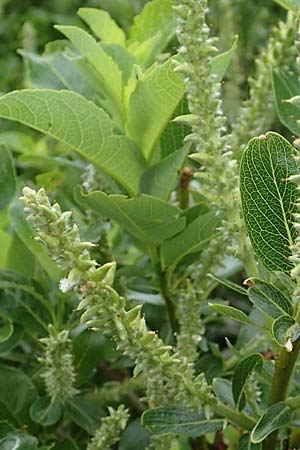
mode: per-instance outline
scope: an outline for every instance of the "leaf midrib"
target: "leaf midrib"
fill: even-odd
[[[271,156],[270,147],[269,143],[267,141],[267,149],[269,156],[272,173],[272,175],[278,196],[281,210],[283,217],[285,227],[290,247],[293,245],[293,240],[292,238],[290,229],[287,221],[286,214],[283,203],[283,201],[279,188],[275,174],[275,170],[272,158]],[[276,146],[276,143],[273,144]]]

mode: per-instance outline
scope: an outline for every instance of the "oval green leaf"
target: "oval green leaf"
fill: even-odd
[[[58,422],[62,415],[63,410],[62,406],[60,402],[56,400],[52,401],[48,398],[42,397],[36,400],[32,405],[30,409],[30,416],[33,421],[45,427],[53,425]]]
[[[180,407],[160,407],[158,408],[150,409],[143,414],[142,419],[142,423],[152,432],[158,434],[167,434],[171,433],[178,434],[183,434],[189,436],[200,436],[223,429],[223,420],[218,419],[206,420],[202,414],[190,413],[186,408]]]
[[[228,317],[233,320],[246,324],[255,326],[255,325],[244,312],[236,308],[226,305],[210,303],[209,305],[212,309],[225,316]]]
[[[185,145],[184,147],[172,153],[157,163],[151,166],[145,171],[141,177],[140,186],[140,193],[146,194],[166,200],[168,200],[175,183],[178,178],[180,170],[189,152],[189,146]]]
[[[252,278],[251,281],[255,284],[248,289],[248,295],[250,300],[257,309],[270,316],[275,318],[284,315],[293,316],[293,307],[288,297],[275,286],[270,283],[264,281],[256,278]]]
[[[283,402],[279,402],[269,407],[261,417],[252,431],[251,436],[251,441],[254,443],[259,443],[263,441],[266,437],[274,431],[281,427],[284,427],[290,425],[292,417],[292,410]]]
[[[2,343],[6,341],[12,336],[14,329],[12,322],[8,322],[6,323],[0,327],[0,343]]]
[[[221,278],[214,274],[208,274],[208,276],[222,285],[240,294],[248,296],[247,295],[247,290],[235,283],[227,279]]]
[[[35,437],[31,436],[24,432],[20,431],[15,431],[8,434],[0,439],[0,450],[32,450],[37,449],[38,441]]]
[[[272,333],[275,339],[279,345],[284,347],[286,343],[286,336],[287,332],[291,326],[295,323],[293,319],[291,317],[285,316],[279,316],[272,324]]]
[[[243,212],[246,228],[256,254],[269,271],[277,271],[288,272],[293,268],[293,264],[288,259],[291,254],[290,246],[294,244],[295,230],[291,223],[295,220],[293,216],[297,209],[295,205],[297,194],[297,189],[294,183],[286,181],[288,177],[300,173],[294,158],[295,149],[288,141],[276,133],[270,132],[263,136],[252,139],[249,143],[242,156],[240,172],[240,187]]]
[[[179,234],[165,241],[162,247],[162,260],[165,267],[170,267],[175,268],[182,258],[183,258],[187,255],[200,251],[209,241],[216,237],[219,233],[217,229],[220,223],[218,218],[216,217],[215,213],[210,212],[199,216],[199,217],[186,226]]]
[[[243,409],[245,405],[245,401],[244,388],[247,380],[251,373],[255,370],[261,370],[263,366],[263,358],[261,354],[255,353],[241,360],[237,365],[234,372],[232,383],[232,390],[233,396],[235,403],[239,410]]]
[[[251,443],[251,439],[249,434],[245,434],[241,436],[238,441],[237,448],[236,450],[261,450],[261,444],[255,444]]]
[[[297,75],[291,74],[285,75],[277,71],[273,71],[273,88],[277,113],[280,120],[284,126],[288,128],[291,132],[297,136],[300,136],[300,127],[298,122],[300,117],[300,107],[289,102],[287,100],[299,94],[300,90],[300,85]]]

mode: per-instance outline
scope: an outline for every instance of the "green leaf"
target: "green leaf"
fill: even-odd
[[[168,122],[171,118],[184,93],[184,87],[182,79],[179,75],[174,72],[174,62],[170,59],[163,64],[156,65],[148,70],[137,82],[135,89],[130,96],[128,108],[128,121],[126,127],[128,136],[135,142],[142,151],[146,159],[150,160],[154,150],[159,141],[161,135]]]
[[[237,365],[234,372],[232,383],[232,391],[234,400],[237,407],[240,411],[245,407],[245,401],[244,388],[248,378],[254,370],[260,371],[263,366],[263,358],[261,354],[255,353],[241,360]]]
[[[211,69],[212,73],[216,75],[216,82],[220,82],[223,78],[230,64],[234,54],[237,48],[238,36],[234,36],[232,46],[226,51],[216,56],[210,61]]]
[[[221,314],[234,320],[242,323],[255,326],[255,325],[249,318],[245,313],[238,309],[230,306],[212,303],[208,305],[213,309]]]
[[[232,384],[229,380],[221,378],[214,378],[212,383],[213,389],[219,401],[229,406],[234,406],[234,401],[232,393]]]
[[[6,435],[10,432],[15,431],[15,427],[14,427],[7,421],[0,421],[0,438]]]
[[[42,132],[70,146],[82,156],[88,159],[116,180],[127,190],[132,193],[137,192],[140,174],[144,171],[145,167],[144,159],[134,144],[123,136],[113,135],[113,123],[107,114],[95,105],[76,93],[65,91],[56,91],[44,90],[23,90],[10,93],[0,98],[0,117],[16,121]]]
[[[0,210],[2,209],[10,202],[14,195],[15,191],[15,173],[14,169],[13,162],[10,152],[4,147],[0,145]]]
[[[118,450],[145,450],[150,444],[150,435],[149,431],[142,426],[140,418],[130,422],[126,429],[122,434],[119,444]]]
[[[281,316],[276,319],[272,324],[272,333],[275,339],[280,346],[285,347],[289,339],[291,343],[297,340],[300,334],[300,324],[296,323],[293,318],[286,316]],[[291,348],[290,352],[293,349]]]
[[[110,219],[121,225],[124,230],[144,244],[148,246],[155,246],[159,245],[165,240],[184,229],[185,219],[179,216],[180,212],[175,206],[154,197],[143,195],[131,199],[121,195],[107,195],[103,192],[97,191],[90,194],[83,194],[78,186],[75,190],[75,200],[86,208],[90,208],[102,217]]]
[[[34,337],[48,334],[48,325],[52,320],[52,307],[47,297],[43,294],[38,293],[32,288],[28,286],[28,281],[22,277],[18,276],[15,272],[5,271],[0,271],[0,290],[5,292],[1,299],[0,306],[0,311],[2,312],[3,316],[8,318],[13,322],[21,327],[30,335],[34,336]]]
[[[4,269],[11,270],[23,276],[28,279],[32,279],[34,271],[36,262],[34,254],[30,251],[24,243],[18,236],[15,232],[13,232],[11,238],[10,246],[7,250],[5,263]]]
[[[23,58],[25,64],[27,75],[30,80],[31,86],[36,88],[40,88],[60,90],[65,88],[64,84],[57,74],[52,71],[48,61],[36,54],[28,52],[24,50],[19,50],[18,52]]]
[[[6,342],[12,335],[14,330],[14,328],[12,322],[8,321],[8,322],[1,326],[0,329],[0,343]]]
[[[160,198],[167,201],[179,175],[180,170],[186,158],[189,151],[189,146],[185,146],[171,154],[156,164],[153,165],[144,172],[141,178],[140,191],[145,194]]]
[[[130,31],[129,50],[139,58],[141,62],[146,67],[154,62],[159,54],[163,51],[169,41],[175,33],[176,26],[176,22],[172,8],[172,4],[170,0],[154,0],[147,3],[140,15],[134,18],[134,23]]]
[[[285,8],[289,10],[291,10],[297,13],[299,11],[300,5],[300,1],[298,0],[275,0],[278,4]]]
[[[53,401],[50,399],[45,397],[41,397],[36,400],[31,406],[30,411],[30,416],[33,421],[45,427],[54,425],[59,421],[62,415],[63,409],[61,403],[57,400]]]
[[[134,23],[130,31],[130,41],[135,41],[142,42],[152,37],[158,33],[168,25],[174,18],[172,7],[170,0],[152,0],[152,2],[147,3],[140,14],[134,18]]]
[[[14,431],[9,433],[4,437],[0,439],[0,450],[32,450],[37,449],[38,441],[35,437],[31,436],[26,433],[22,431]]]
[[[170,154],[184,146],[184,140],[187,135],[191,133],[191,127],[181,122],[177,122],[173,120],[169,121],[162,134],[160,141],[160,145],[161,157],[164,158]],[[174,112],[172,119],[189,113],[188,103],[185,95],[179,103]]]
[[[20,239],[29,250],[37,259],[45,271],[54,281],[58,281],[61,275],[60,271],[50,257],[45,247],[41,245],[33,239],[34,233],[26,221],[23,205],[19,202],[16,201],[10,206],[9,211],[9,218],[11,222],[12,227]]]
[[[94,68],[100,77],[103,84],[113,100],[118,107],[119,114],[122,116],[122,96],[123,86],[122,75],[117,65],[109,55],[103,50],[101,46],[93,37],[83,30],[74,26],[55,26],[55,28],[65,35],[70,40],[74,46],[78,48]]]
[[[15,130],[11,131],[5,131],[1,132],[0,137],[0,144],[6,145],[7,147],[15,152],[23,154],[24,153],[31,153],[34,146],[35,142],[32,137],[25,133]]]
[[[0,255],[0,269],[8,268],[7,267],[7,260],[12,240],[12,239],[11,235],[7,233],[2,229],[0,227],[0,246],[1,250]]]
[[[215,214],[210,212],[200,216],[185,228],[183,231],[172,238],[165,241],[162,247],[162,260],[165,267],[170,266],[175,268],[176,266],[183,257],[189,254],[202,250],[204,246],[218,234],[216,227],[219,225],[219,221]]]
[[[300,107],[287,101],[295,95],[299,95],[300,91],[300,84],[296,75],[288,73],[287,77],[277,71],[273,71],[273,88],[277,113],[280,120],[289,130],[297,136],[300,136],[300,126],[298,122],[300,118]]]
[[[2,364],[0,371],[0,420],[7,420],[13,425],[21,428],[22,427],[29,424],[29,419],[28,414],[29,408],[36,396],[35,388],[31,380],[21,370],[11,367],[7,367]]]
[[[279,402],[269,407],[261,417],[252,431],[251,436],[251,441],[254,443],[259,443],[263,441],[268,435],[279,428],[289,426],[293,415],[292,410],[283,402]]]
[[[233,282],[229,280],[222,278],[219,277],[214,274],[209,274],[209,277],[213,279],[222,285],[240,294],[244,295],[248,295],[247,292],[247,290]]]
[[[72,438],[68,438],[58,442],[58,444],[57,442],[53,448],[52,446],[50,450],[80,450],[77,444]]]
[[[113,43],[125,46],[126,37],[123,31],[116,23],[107,12],[99,9],[93,8],[80,8],[78,11],[78,15],[86,22],[95,34],[98,37],[104,42],[109,43]]]
[[[295,321],[292,318],[285,315],[286,316],[278,316],[272,324],[272,333],[274,337],[278,344],[284,347],[286,343],[286,336],[287,332],[292,325],[294,325]]]
[[[91,435],[94,435],[95,431],[99,428],[100,424],[100,418],[103,412],[97,403],[92,401],[87,398],[83,396],[77,396],[68,401],[68,405],[69,413],[73,421],[80,427],[86,431]]]
[[[104,109],[113,115],[116,106],[111,107],[111,100],[103,94],[99,80],[92,67],[90,67],[84,58],[78,55],[71,57],[65,51],[71,52],[69,48],[65,49],[56,42],[53,42],[47,45],[47,52],[41,56],[36,55],[25,51],[19,51],[25,62],[27,73],[33,88],[50,89],[60,90],[64,89],[76,92]]]
[[[10,338],[4,342],[0,343],[0,355],[5,353],[6,354],[10,352],[18,345],[21,340],[23,336],[23,330],[20,326],[16,325],[18,326],[14,326],[14,331]]]
[[[86,381],[94,375],[96,369],[104,358],[108,356],[110,351],[112,351],[112,347],[110,343],[100,332],[96,331],[86,330],[72,339],[74,360],[74,364],[76,371],[76,381],[78,385]]]
[[[249,434],[243,434],[238,441],[237,448],[236,450],[261,450],[261,444],[255,444],[251,443],[251,439]]]
[[[288,259],[291,254],[290,246],[293,245],[295,236],[294,219],[294,214],[297,210],[295,204],[297,196],[297,188],[294,183],[286,181],[288,177],[300,173],[294,158],[295,150],[288,141],[276,133],[270,132],[263,136],[252,139],[243,153],[240,170],[240,187],[243,213],[246,227],[253,247],[259,259],[271,271],[289,272],[294,266]]]
[[[161,407],[157,408],[151,409],[143,413],[142,418],[142,424],[148,428],[152,432],[156,434],[167,434],[171,433],[197,437],[222,429],[223,425],[223,420],[218,419],[206,420],[202,414],[190,413],[186,408],[180,407]]]
[[[250,279],[255,284],[248,289],[248,294],[249,298],[255,307],[264,313],[270,316],[275,318],[284,315],[293,316],[293,307],[289,298],[282,292],[276,287],[270,283],[255,278]]]
[[[102,47],[108,55],[110,55],[116,63],[121,71],[124,83],[127,85],[133,72],[135,67],[137,67],[138,63],[137,59],[129,52],[126,48],[116,44],[102,44]]]

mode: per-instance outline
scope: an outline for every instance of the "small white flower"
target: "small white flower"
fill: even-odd
[[[64,293],[65,293],[72,289],[73,286],[67,278],[62,278],[59,282],[59,289]]]
[[[293,348],[293,345],[291,339],[289,338],[286,343],[285,346],[287,352],[292,352]]]

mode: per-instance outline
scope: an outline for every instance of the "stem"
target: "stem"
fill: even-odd
[[[148,252],[150,256],[153,268],[158,278],[160,286],[160,291],[163,298],[165,302],[169,319],[170,327],[171,327],[173,336],[172,339],[173,341],[175,335],[179,330],[179,325],[178,321],[176,317],[176,311],[174,303],[170,297],[168,289],[167,276],[162,270],[160,262],[156,252],[155,252],[150,248],[148,248]]]
[[[195,450],[209,450],[208,447],[205,437],[206,436],[201,436],[203,437],[195,438],[191,438],[189,439],[189,443],[192,449]]]
[[[189,206],[189,187],[190,181],[192,174],[192,169],[188,167],[184,167],[181,175],[180,182],[178,189],[178,197],[179,207],[182,209],[187,209]]]
[[[233,423],[239,427],[249,431],[255,426],[256,422],[255,420],[244,413],[238,413],[232,409],[225,405],[221,403],[217,403],[214,405],[212,405],[212,409],[218,414],[226,418],[232,423]]]
[[[168,314],[170,324],[174,337],[179,330],[179,323],[176,317],[176,311],[175,306],[171,298],[170,297],[167,287],[167,285],[164,274],[161,271],[159,276],[160,280],[160,285],[161,293],[165,301],[166,306]]]
[[[271,387],[268,406],[270,406],[278,402],[285,400],[288,391],[291,378],[296,361],[299,353],[300,347],[300,337],[295,342],[292,352],[287,352],[285,348],[282,349],[278,358],[275,364],[275,370]],[[269,435],[263,443],[263,450],[274,450],[276,446],[276,443],[278,431],[275,431]]]

